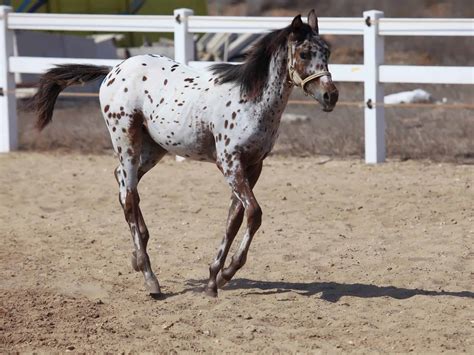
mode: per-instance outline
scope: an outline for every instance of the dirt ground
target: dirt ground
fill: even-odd
[[[315,352],[474,352],[474,346],[474,222],[474,166],[408,161],[369,166],[358,160],[326,160],[322,158],[296,158],[274,157],[268,159],[255,193],[264,211],[263,224],[252,245],[247,264],[215,300],[206,297],[201,291],[208,274],[208,264],[215,254],[224,229],[229,192],[217,169],[210,164],[191,162],[177,163],[168,157],[144,178],[140,186],[141,204],[151,235],[149,253],[165,294],[165,299],[153,300],[144,291],[142,275],[133,272],[130,265],[131,239],[117,200],[117,191],[112,173],[117,161],[109,155],[16,153],[0,156],[0,234],[2,238],[0,277],[1,353],[17,351],[138,352],[262,352],[266,353]]]

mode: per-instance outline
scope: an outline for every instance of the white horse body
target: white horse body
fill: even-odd
[[[261,102],[257,104],[248,102],[241,94],[239,86],[232,83],[219,84],[217,76],[208,70],[197,70],[178,63],[166,57],[153,55],[143,55],[130,58],[113,68],[102,84],[100,90],[100,102],[115,146],[121,143],[119,138],[125,133],[122,129],[128,130],[130,123],[126,118],[136,110],[143,112],[145,126],[152,139],[168,152],[193,159],[220,163],[223,169],[228,167],[222,153],[245,152],[258,158],[269,153],[275,143],[281,116],[292,87],[279,77],[283,68],[276,68],[278,62],[282,67],[284,52],[272,59],[270,71],[274,78],[269,80],[263,93]]]

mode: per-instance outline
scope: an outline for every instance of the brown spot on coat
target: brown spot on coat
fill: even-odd
[[[128,134],[131,144],[134,149],[139,147],[141,143],[142,135],[142,128],[144,120],[144,117],[142,111],[138,111],[133,114],[131,119],[130,121],[130,125],[128,128]]]
[[[104,108],[104,112],[107,113],[109,110],[110,106],[108,105],[107,104]]]
[[[142,81],[146,81],[147,79],[146,75],[145,77],[144,75],[142,78]]]

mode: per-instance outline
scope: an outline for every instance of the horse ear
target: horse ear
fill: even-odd
[[[291,24],[291,28],[293,32],[298,32],[303,26],[303,22],[301,18],[301,15],[297,15],[293,20]]]
[[[319,33],[318,20],[314,9],[312,9],[308,14],[308,23],[311,28],[312,28],[314,32]]]

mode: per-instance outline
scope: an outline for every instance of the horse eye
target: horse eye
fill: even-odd
[[[309,59],[311,55],[310,54],[310,53],[305,52],[301,52],[300,54],[300,58],[303,59]]]

